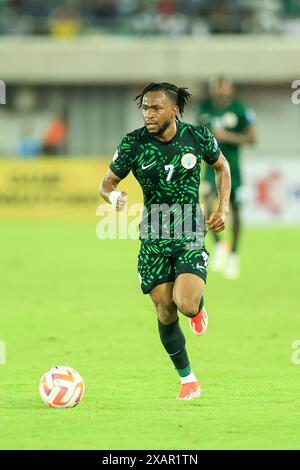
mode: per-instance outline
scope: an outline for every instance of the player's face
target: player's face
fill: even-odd
[[[212,97],[220,101],[226,101],[228,100],[232,97],[233,93],[233,85],[225,80],[218,80],[212,85],[211,90]]]
[[[157,136],[162,136],[174,121],[178,112],[178,106],[174,104],[170,98],[162,91],[152,91],[145,94],[143,98],[142,107],[142,112],[145,124],[148,130],[152,135]]]

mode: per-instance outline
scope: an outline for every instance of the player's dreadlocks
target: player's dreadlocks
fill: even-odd
[[[141,94],[137,95],[135,99],[138,103],[139,108],[141,108],[144,95],[150,91],[164,91],[169,98],[178,106],[181,117],[182,116],[186,105],[191,97],[191,94],[187,90],[187,88],[180,88],[173,84],[167,82],[157,83],[152,82],[145,87]]]

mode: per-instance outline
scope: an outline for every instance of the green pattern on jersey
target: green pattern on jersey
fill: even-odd
[[[177,133],[169,142],[162,142],[151,135],[145,127],[136,130],[125,136],[118,148],[110,168],[119,178],[125,178],[131,170],[143,190],[145,208],[140,230],[140,236],[147,254],[170,254],[175,250],[185,247],[189,242],[196,242],[202,246],[205,230],[199,209],[199,187],[201,175],[201,162],[203,158],[209,165],[217,161],[220,151],[216,140],[205,126],[194,126],[177,120]],[[160,215],[160,210],[164,204],[172,208],[171,213]],[[152,220],[158,221],[158,227]],[[186,230],[184,224],[190,225]]]

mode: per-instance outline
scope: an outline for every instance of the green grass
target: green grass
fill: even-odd
[[[185,318],[181,319],[193,368],[201,381],[203,393],[200,399],[189,402],[179,402],[174,399],[178,389],[178,378],[159,341],[154,310],[149,297],[141,295],[136,272],[138,241],[100,241],[96,238],[94,225],[87,223],[8,223],[1,226],[0,269],[0,339],[7,343],[7,364],[0,366],[0,449],[300,449],[300,367],[291,363],[292,342],[300,337],[298,229],[248,230],[244,232],[242,251],[242,278],[234,282],[224,280],[221,276],[210,274],[206,291],[206,304],[209,315],[209,331],[202,339],[192,336]],[[39,379],[43,372],[57,364],[71,365],[85,378],[86,392],[81,404],[73,409],[48,409],[40,399],[38,392]]]

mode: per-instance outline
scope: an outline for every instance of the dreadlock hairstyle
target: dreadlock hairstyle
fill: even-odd
[[[144,95],[151,91],[164,91],[167,96],[178,106],[180,114],[182,117],[185,107],[192,95],[187,91],[187,88],[180,88],[173,84],[167,82],[157,83],[152,82],[146,86],[142,92],[137,97],[136,95],[135,101],[138,101],[138,107],[141,108]]]

